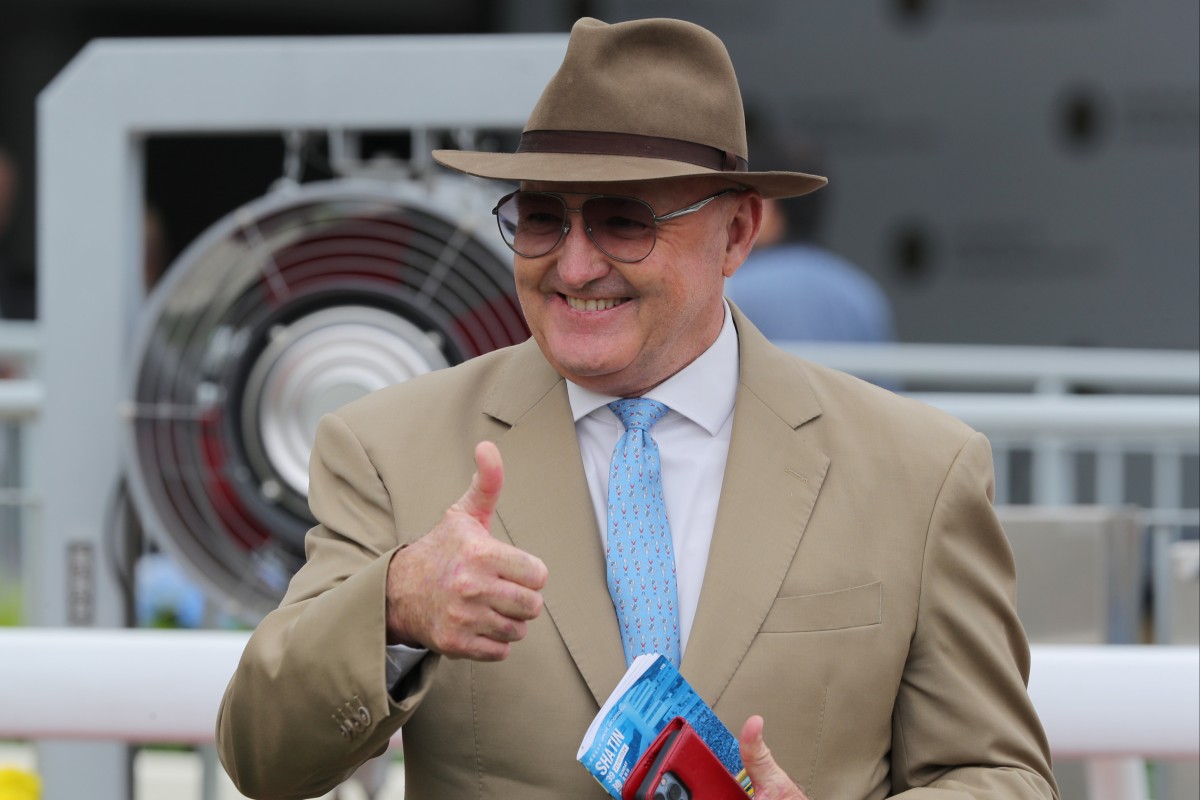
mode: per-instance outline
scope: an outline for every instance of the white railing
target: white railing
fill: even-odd
[[[242,632],[15,628],[0,630],[0,698],[0,739],[74,738],[144,742],[212,743],[217,706],[249,636]],[[1192,760],[1200,758],[1200,647],[1106,646],[1034,646],[1029,691],[1055,754],[1075,757],[1140,755],[1158,758]]]
[[[37,323],[0,320],[0,604],[10,604],[16,596],[28,599],[32,590],[32,571],[29,567],[32,535],[28,512],[37,502],[26,483],[28,448],[26,425],[38,418],[44,401],[44,387],[32,377],[36,373],[39,345]],[[2,605],[0,612],[13,611],[6,605]]]
[[[1107,441],[1139,445],[1177,444],[1200,435],[1200,396],[1085,395],[934,393],[921,392],[908,395],[944,410],[999,440],[1027,439],[1032,442],[1048,437],[1085,443]]]
[[[1059,394],[1081,389],[1170,393],[1196,393],[1200,388],[1200,352],[1188,351],[1018,346],[777,342],[784,349],[811,360],[858,375],[870,376],[908,386],[1020,390]]]

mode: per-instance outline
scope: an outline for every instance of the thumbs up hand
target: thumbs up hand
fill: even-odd
[[[543,602],[540,591],[547,581],[547,569],[542,560],[490,536],[489,523],[503,486],[504,472],[499,450],[494,443],[484,441],[475,448],[476,471],[466,492],[446,511],[437,525],[413,544],[394,553],[388,569],[386,617],[389,643],[425,648],[453,658],[495,661],[507,658],[511,644],[525,637],[528,622],[540,614]]]

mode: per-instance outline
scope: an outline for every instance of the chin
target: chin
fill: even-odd
[[[599,379],[617,374],[629,366],[629,359],[618,358],[618,348],[594,337],[583,337],[587,340],[581,343],[578,337],[556,337],[552,335],[546,341],[541,343],[543,351],[561,374],[568,376],[578,376],[582,379]]]
[[[563,359],[550,361],[556,370],[566,378],[577,384],[596,391],[611,393],[610,385],[619,384],[619,370],[605,364],[594,361]]]
[[[582,363],[560,362],[558,371],[575,382],[584,385],[591,385],[615,380],[614,371],[592,363]]]

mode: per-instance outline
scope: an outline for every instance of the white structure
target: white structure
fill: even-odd
[[[119,524],[116,494],[122,475],[120,409],[134,365],[126,362],[142,298],[142,140],[151,134],[345,129],[359,131],[436,127],[520,127],[540,88],[561,61],[565,36],[535,36],[96,41],[87,46],[39,97],[38,230],[41,341],[39,373],[45,392],[42,415],[28,447],[34,458],[31,485],[43,501],[32,617],[43,626],[117,627],[124,623],[123,597],[108,565],[104,526]],[[120,746],[46,742],[39,747],[38,758],[47,797],[128,798],[126,756]]]

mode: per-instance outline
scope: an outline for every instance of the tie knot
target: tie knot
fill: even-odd
[[[608,406],[623,424],[626,430],[633,428],[648,430],[665,416],[669,408],[663,404],[646,398],[628,398],[609,403]]]

